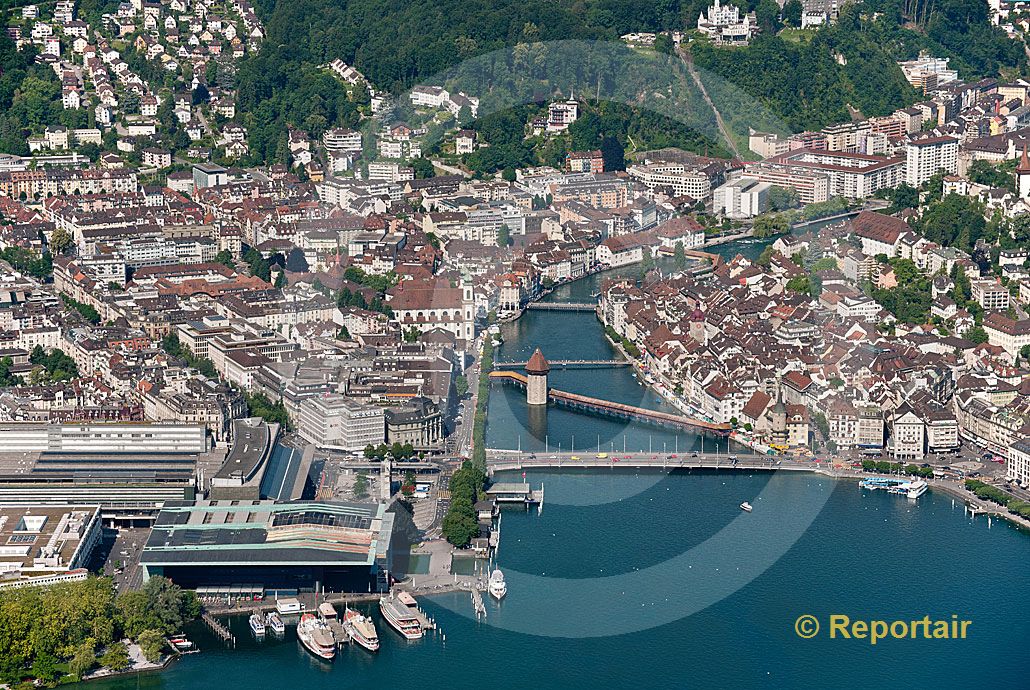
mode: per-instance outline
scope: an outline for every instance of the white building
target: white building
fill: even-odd
[[[906,143],[905,182],[911,186],[917,188],[937,173],[942,170],[948,173],[957,173],[957,168],[959,141],[955,137],[943,136],[912,139]]]
[[[711,178],[702,171],[691,169],[680,163],[669,162],[637,165],[629,165],[626,172],[631,179],[642,184],[652,191],[662,188],[667,188],[671,190],[674,196],[688,196],[696,200],[705,200],[711,195]]]
[[[698,18],[697,25],[697,30],[711,37],[716,43],[747,44],[757,32],[758,28],[753,13],[746,14],[741,18],[740,8],[731,4],[722,5],[719,0],[715,0],[714,4],[708,8],[707,13],[701,13]]]
[[[300,405],[299,433],[307,441],[321,448],[330,448],[348,451],[360,451],[369,445],[379,445],[385,441],[385,417],[383,408],[364,405],[343,395],[332,393],[303,400]]]
[[[922,458],[924,454],[925,442],[925,425],[922,419],[906,404],[902,404],[894,413],[889,448],[891,455],[896,458],[913,460]]]
[[[769,183],[761,182],[754,178],[744,177],[727,183],[716,189],[713,193],[714,211],[736,219],[752,218],[766,211],[769,205],[769,192],[772,187]]]
[[[1006,468],[1006,478],[1019,484],[1025,488],[1030,487],[1030,441],[1026,440],[1020,440],[1010,445],[1010,451]]]

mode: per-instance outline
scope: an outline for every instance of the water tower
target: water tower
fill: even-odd
[[[525,370],[527,377],[527,405],[546,405],[548,401],[548,389],[547,378],[550,368],[540,349],[537,348],[527,363]]]

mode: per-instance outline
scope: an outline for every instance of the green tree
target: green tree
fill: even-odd
[[[975,344],[980,344],[987,343],[989,339],[988,335],[982,326],[977,325],[967,330],[964,334],[964,338]]]
[[[789,224],[784,216],[777,214],[767,214],[756,217],[753,223],[753,235],[757,238],[764,238],[787,232],[789,229]]]
[[[687,263],[684,246],[682,241],[677,241],[674,246],[674,264],[678,270],[682,270],[686,267]]]
[[[902,210],[919,208],[919,192],[916,188],[904,183],[889,191],[888,198],[892,204],[888,208],[888,213],[896,213]]]
[[[215,261],[230,268],[235,268],[235,262],[232,253],[228,250],[220,250],[215,257]]]
[[[425,158],[417,158],[409,162],[409,165],[413,168],[416,178],[421,179],[431,178],[435,176],[435,169],[431,161]]]
[[[808,276],[796,276],[788,281],[786,285],[787,290],[798,293],[810,293],[811,289],[811,283]]]
[[[128,590],[120,594],[116,601],[119,618],[126,634],[133,639],[139,639],[145,631],[156,631],[160,634],[166,635],[178,632],[185,623],[198,617],[200,613],[200,604],[193,592],[182,589],[164,577],[150,577],[140,590]]]
[[[402,494],[409,499],[414,494],[416,481],[414,471],[409,470],[405,473],[401,488]]]
[[[769,189],[769,201],[770,209],[774,211],[782,211],[798,207],[800,204],[800,197],[796,189],[789,187],[785,187],[774,185]],[[792,1],[797,2],[797,0]]]
[[[13,360],[10,356],[6,356],[0,359],[0,387],[14,386],[23,384],[23,378],[10,372],[13,365]]]
[[[98,660],[101,666],[108,668],[114,671],[122,671],[126,669],[130,666],[130,660],[126,646],[120,641],[109,646],[100,657]]]
[[[776,252],[771,245],[766,246],[756,261],[759,266],[766,267],[770,267],[773,256]]]
[[[57,666],[57,661],[51,654],[40,654],[34,661],[32,665],[31,672],[32,676],[46,686],[50,687],[55,685],[60,676],[60,673]]]
[[[142,632],[136,640],[140,647],[143,654],[148,661],[155,662],[160,661],[165,644],[164,634],[157,630],[149,629]]]
[[[467,393],[469,389],[468,379],[463,375],[459,375],[455,377],[455,386],[456,392],[459,398],[463,398]]]
[[[96,656],[95,652],[96,642],[91,637],[81,643],[76,649],[74,654],[69,663],[69,672],[75,677],[80,678],[95,666],[96,662]]]
[[[74,240],[69,232],[62,227],[54,230],[49,241],[49,246],[53,253],[58,254],[64,254],[72,245]]]
[[[788,0],[784,5],[782,10],[784,22],[789,26],[797,28],[801,26],[801,22],[803,10],[803,6],[800,0]]]
[[[282,400],[273,403],[267,396],[262,393],[245,393],[244,396],[248,406],[250,416],[258,416],[268,422],[278,424],[287,430],[290,426],[289,416]]]
[[[356,498],[364,498],[368,496],[368,479],[366,474],[360,471],[356,476],[353,488],[353,493]]]
[[[756,22],[763,33],[770,34],[774,34],[780,29],[780,6],[773,0],[760,0],[755,7]]]

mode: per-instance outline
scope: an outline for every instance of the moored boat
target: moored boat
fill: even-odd
[[[382,596],[379,601],[380,611],[389,625],[408,640],[420,639],[423,635],[422,625],[418,617],[408,605],[393,594]]]
[[[740,504],[740,509],[744,511],[749,513],[753,511],[753,507],[749,502],[745,501]]]
[[[491,574],[488,583],[488,590],[490,595],[499,601],[506,595],[507,587],[503,572],[499,569],[495,569]]]
[[[249,618],[249,625],[254,634],[258,636],[262,636],[265,634],[266,630],[264,619],[260,613],[254,613]]]
[[[188,639],[185,635],[177,635],[168,639],[177,650],[186,650],[193,647],[193,642]]]
[[[273,611],[267,614],[266,619],[266,626],[271,629],[274,634],[281,635],[285,633],[285,625],[280,615],[277,612]]]
[[[297,628],[298,637],[306,649],[319,658],[326,660],[332,660],[336,653],[336,641],[328,625],[309,613],[304,613],[301,618]]]
[[[875,490],[883,489],[893,494],[903,495],[909,498],[916,499],[923,495],[928,489],[928,483],[921,479],[907,479],[892,477],[870,477],[860,481],[859,486],[866,489]]]
[[[367,650],[373,652],[378,651],[380,645],[376,629],[370,618],[346,606],[343,621],[345,630],[355,642]]]
[[[908,486],[906,494],[908,498],[916,499],[923,495],[928,489],[928,483],[923,480],[913,480]]]

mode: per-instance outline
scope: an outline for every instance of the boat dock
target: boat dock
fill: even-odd
[[[208,613],[203,613],[202,618],[203,622],[214,632],[216,636],[224,642],[236,645],[236,639],[232,632]]]
[[[477,585],[473,585],[471,589],[471,599],[477,618],[485,618],[487,611],[480,591]]]
[[[319,618],[327,624],[339,648],[351,642],[351,638],[342,621],[339,616],[338,612],[333,604],[327,601],[322,601],[317,608]]]
[[[527,505],[533,504],[542,505],[544,494],[543,483],[538,490],[534,490],[527,482],[498,482],[491,485],[486,491],[487,495],[494,499],[499,503],[523,503]]]
[[[397,595],[398,601],[407,607],[411,615],[416,618],[423,631],[436,629],[436,623],[426,615],[426,614],[418,605],[415,599],[410,593],[403,591],[399,591]]]

